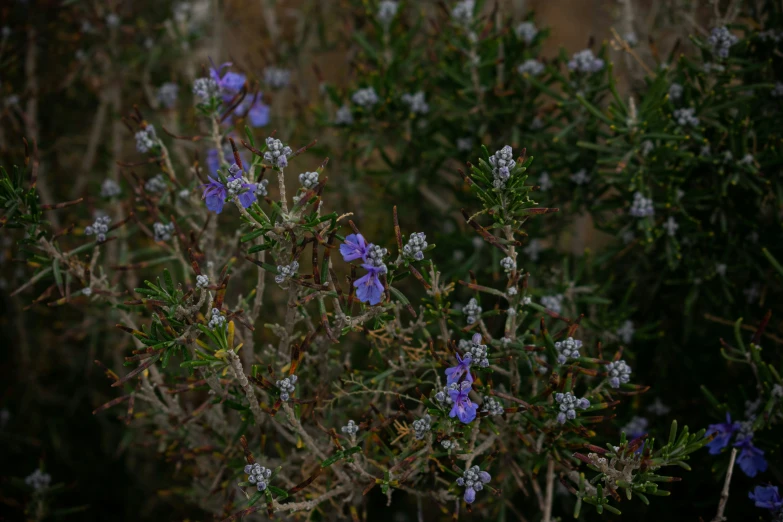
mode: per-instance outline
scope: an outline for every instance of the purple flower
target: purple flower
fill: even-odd
[[[739,428],[738,423],[731,421],[730,413],[726,413],[726,423],[722,423],[709,425],[704,437],[708,437],[714,434],[716,436],[707,445],[710,454],[715,455],[720,453],[722,449],[727,446],[732,436]]]
[[[379,281],[379,276],[386,273],[387,269],[385,265],[378,267],[363,263],[362,267],[368,270],[367,274],[355,281],[354,285],[357,289],[356,294],[361,302],[369,302],[370,305],[376,305],[381,302],[381,298],[384,292],[384,285]]]
[[[221,166],[219,156],[218,150],[213,148],[208,150],[205,159],[206,166],[209,172],[217,172]],[[223,146],[224,158],[227,160],[233,160],[233,152],[229,144],[225,143]],[[250,163],[247,156],[244,152],[240,152],[240,156],[242,160],[244,171],[248,173],[248,166]]]
[[[248,119],[252,127],[261,127],[267,125],[270,120],[270,107],[262,103],[260,93],[248,111]]]
[[[625,433],[628,440],[633,440],[641,437],[647,433],[649,422],[645,417],[635,416],[620,430]]]
[[[467,353],[463,359],[458,352],[456,356],[458,363],[456,366],[448,368],[444,371],[447,377],[447,384],[453,384],[459,381],[463,374],[466,374],[466,382],[473,383],[473,378],[470,372],[470,368],[472,361],[471,354]]]
[[[467,381],[462,381],[460,384],[448,390],[448,393],[453,403],[449,416],[453,418],[456,417],[463,423],[468,424],[472,422],[476,417],[478,405],[472,402],[469,397],[469,393],[471,390],[472,383]]]
[[[238,93],[242,88],[246,80],[245,75],[233,72],[227,72],[221,76],[223,69],[231,66],[232,62],[227,62],[218,67],[213,66],[210,70],[210,76],[217,84],[222,94],[232,96]]]
[[[737,460],[738,465],[747,476],[751,477],[755,477],[757,473],[766,471],[768,466],[767,462],[764,457],[764,451],[755,447],[752,443],[752,436],[748,436],[739,441],[734,444],[735,447],[741,448]]]
[[[364,238],[361,234],[351,234],[346,237],[344,242],[340,247],[340,252],[346,262],[358,259],[364,259],[367,253],[367,244]]]
[[[260,92],[255,96],[248,96],[234,109],[233,114],[239,117],[247,116],[248,121],[252,127],[262,127],[267,125],[270,120],[270,107],[262,102],[262,96]],[[223,100],[227,103],[230,102],[233,96],[225,96]],[[229,117],[225,123],[231,123]]]
[[[749,494],[749,498],[755,501],[755,506],[761,508],[775,511],[779,509],[783,508],[783,500],[778,491],[778,487],[769,485],[770,486],[756,486],[753,492]]]
[[[472,466],[472,467],[464,471],[463,476],[457,479],[456,483],[458,486],[465,487],[464,499],[466,503],[470,504],[474,502],[476,497],[476,492],[483,490],[485,484],[489,483],[491,480],[491,475],[485,471],[481,471],[478,466]]]
[[[226,198],[236,196],[244,208],[251,206],[256,200],[256,184],[247,182],[242,175],[238,166],[234,163],[231,167],[225,184],[221,181],[210,176],[207,184],[201,185],[205,188],[201,199],[206,199],[206,205],[209,210],[218,214],[222,212]]]

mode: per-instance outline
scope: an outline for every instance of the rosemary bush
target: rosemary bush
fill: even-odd
[[[780,145],[782,12],[775,2],[715,4],[708,30],[673,48],[667,58],[648,60],[631,32],[578,52],[542,57],[549,32],[531,15],[521,20],[480,0],[421,6],[408,1],[346,1],[341,7],[357,30],[346,34],[320,23],[319,40],[351,51],[352,76],[339,86],[318,79],[318,102],[285,114],[280,101],[304,81],[283,65],[300,57],[293,36],[282,33],[279,53],[262,71],[243,70],[201,44],[209,29],[209,2],[99,10],[76,2],[62,13],[81,34],[70,86],[83,81],[95,114],[79,178],[55,193],[50,182],[59,164],[43,154],[37,125],[36,34],[27,28],[26,73],[21,97],[5,99],[12,134],[0,185],[4,247],[25,269],[5,271],[8,296],[32,309],[14,320],[52,310],[76,324],[74,338],[90,346],[105,381],[91,397],[95,417],[123,430],[134,459],[163,462],[159,491],[194,508],[201,519],[369,519],[385,508],[421,519],[467,517],[521,520],[657,518],[677,500],[653,497],[712,491],[711,502],[689,507],[717,520],[758,507],[780,518],[781,338],[777,322],[783,254],[778,240],[783,206]],[[55,518],[89,509],[63,500],[68,480],[48,474],[45,454],[31,473],[6,483],[29,520]],[[586,217],[604,234],[583,252],[570,247]],[[642,73],[628,85],[620,85],[611,52],[629,59]],[[265,2],[263,14],[271,28],[275,5]],[[110,124],[111,141],[100,138]]]

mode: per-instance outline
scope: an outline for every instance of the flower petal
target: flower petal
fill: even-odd
[[[213,192],[206,196],[206,205],[209,210],[218,214],[222,212],[225,200],[225,195],[218,192]]]
[[[243,208],[247,208],[251,206],[257,199],[255,193],[255,185],[253,185],[252,189],[242,193],[238,197],[239,201]]]
[[[270,120],[270,108],[259,100],[249,109],[248,117],[252,127],[262,127],[267,125]]]
[[[340,247],[340,251],[345,261],[348,262],[353,260],[362,258],[366,255],[367,249],[367,245],[365,240],[361,234],[351,234],[346,237],[344,242]]]

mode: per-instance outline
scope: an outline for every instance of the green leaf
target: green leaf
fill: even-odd
[[[267,489],[277,497],[277,500],[281,500],[285,499],[289,496],[287,492],[287,491],[284,490],[280,488],[273,486],[269,485],[271,486],[267,486]]]
[[[354,32],[353,35],[354,39],[367,53],[374,61],[378,61],[378,56],[377,52],[374,48],[365,38],[362,34],[358,32]]]
[[[166,287],[167,290],[170,295],[173,295],[175,291],[175,288],[173,280],[171,275],[168,269],[164,269],[163,274]]]
[[[342,451],[338,451],[336,454],[323,461],[321,464],[321,468],[326,468],[343,458],[344,454]]]

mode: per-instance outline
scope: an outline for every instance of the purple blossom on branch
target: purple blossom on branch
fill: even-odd
[[[777,511],[783,508],[783,500],[778,491],[778,487],[769,485],[770,486],[756,486],[753,492],[749,493],[749,498],[754,501],[756,507]]]
[[[738,423],[731,421],[731,417],[729,413],[726,413],[726,423],[721,423],[709,425],[704,437],[715,436],[706,446],[709,448],[709,453],[713,455],[719,454],[723,448],[727,446],[732,436],[739,428]]]
[[[491,480],[491,476],[488,472],[480,470],[479,466],[473,466],[463,472],[463,477],[458,478],[456,482],[458,486],[465,487],[464,499],[466,503],[470,504],[475,502],[476,492],[482,490],[485,484],[489,483]]]
[[[737,463],[744,473],[749,477],[755,477],[759,472],[763,472],[767,470],[768,464],[764,457],[764,451],[754,446],[752,442],[752,435],[737,441],[734,446],[740,449],[737,459]]]
[[[355,281],[354,285],[357,289],[356,294],[361,302],[367,302],[371,305],[376,305],[380,303],[384,292],[384,286],[379,277],[387,272],[386,266],[377,267],[367,264],[362,264],[362,267],[368,270],[367,274]]]
[[[382,258],[386,255],[387,250],[376,245],[367,243],[361,234],[352,234],[346,237],[344,244],[340,246],[340,251],[346,263],[360,258],[363,262],[361,266],[367,270],[367,274],[355,281],[354,285],[357,289],[356,294],[360,301],[375,305],[380,304],[385,288],[379,277],[388,272]]]
[[[210,70],[210,77],[214,80],[218,87],[221,94],[231,96],[232,96],[240,92],[246,81],[246,75],[229,71],[224,74],[222,73],[223,69],[231,66],[232,62],[227,62],[220,65],[220,67],[213,66]]]
[[[206,205],[209,210],[218,214],[222,212],[223,207],[227,197],[237,197],[243,208],[248,208],[257,200],[256,195],[256,184],[247,182],[244,178],[241,171],[237,165],[233,164],[229,170],[229,175],[226,179],[225,184],[222,180],[209,176],[209,182],[203,185],[204,189],[202,199],[206,199]]]
[[[260,92],[255,95],[248,95],[234,110],[233,114],[239,117],[245,117],[253,128],[266,126],[270,120],[270,107],[262,102],[262,95]],[[225,103],[230,102],[231,96],[229,96]]]
[[[473,383],[466,380],[448,389],[448,394],[453,403],[452,409],[448,415],[452,418],[456,417],[463,423],[468,424],[475,420],[478,404],[472,402],[469,397],[469,393]]]
[[[367,253],[367,244],[364,238],[361,234],[351,234],[346,237],[344,242],[340,247],[340,252],[346,262],[349,262],[358,259],[364,259]]]
[[[466,376],[465,380],[471,383],[473,382],[473,378],[470,372],[470,368],[472,361],[472,359],[470,352],[463,357],[458,353],[455,355],[458,362],[456,366],[448,368],[444,371],[447,377],[447,384],[457,383],[459,381],[463,374]]]

